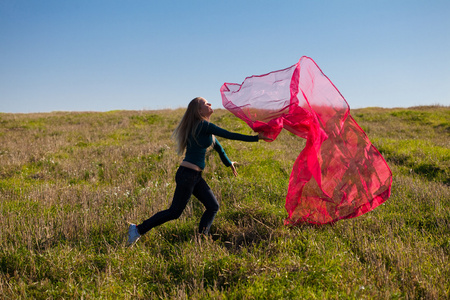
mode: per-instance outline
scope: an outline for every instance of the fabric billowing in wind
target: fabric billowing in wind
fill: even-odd
[[[386,162],[350,114],[350,109],[346,101],[334,85],[310,57],[302,57],[297,64],[285,69],[258,76],[247,77],[242,84],[226,83],[221,87],[223,106],[246,123],[256,132],[262,132],[267,136],[275,139],[283,128],[306,140],[306,145],[300,153],[293,166],[286,198],[286,208],[288,215],[285,224],[294,225],[305,222],[316,224],[325,224],[343,219],[356,217],[372,210],[387,200],[390,195],[392,179],[392,174]]]

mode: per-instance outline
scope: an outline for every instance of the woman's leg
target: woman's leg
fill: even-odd
[[[200,221],[199,228],[200,233],[208,234],[210,228],[217,213],[219,209],[219,204],[211,189],[203,178],[200,178],[198,182],[195,186],[193,191],[193,195],[204,205],[206,209]]]
[[[176,177],[176,187],[172,202],[172,203],[169,209],[161,211],[157,213],[139,225],[137,227],[139,234],[142,235],[149,231],[149,230],[166,222],[172,220],[179,218],[184,210],[192,194],[197,181],[201,177],[200,172],[186,168],[180,167],[177,172]]]

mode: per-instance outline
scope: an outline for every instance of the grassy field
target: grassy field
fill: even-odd
[[[102,113],[59,112],[40,114],[0,114],[0,298],[9,299],[265,299],[450,299],[450,107],[434,106],[403,109],[368,108],[351,111],[354,117],[386,159],[393,172],[392,195],[388,201],[373,211],[355,219],[338,221],[335,225],[287,227],[283,225],[285,196],[292,164],[304,145],[304,141],[284,131],[274,143],[247,143],[220,139],[230,158],[238,163],[239,178],[233,177],[231,170],[222,165],[216,153],[209,151],[204,175],[222,206],[212,227],[212,240],[196,235],[197,225],[204,208],[195,198],[191,200],[181,218],[153,229],[131,248],[125,247],[128,222],[138,223],[170,204],[174,188],[174,175],[182,158],[177,155],[170,135],[185,110],[137,111],[114,111]],[[250,130],[244,123],[225,111],[217,110],[211,121],[229,130],[249,134]]]

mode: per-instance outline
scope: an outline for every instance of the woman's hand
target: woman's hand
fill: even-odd
[[[238,175],[238,174],[234,165],[235,163],[236,165],[236,162],[232,162],[231,166],[230,166],[232,170],[234,176],[237,177]]]
[[[261,132],[258,133],[258,138],[261,139],[265,140],[266,141],[273,141],[273,139],[266,136]]]

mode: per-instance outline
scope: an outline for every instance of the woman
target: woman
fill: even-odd
[[[230,167],[235,177],[237,174],[234,163],[230,161],[219,142],[214,135],[229,139],[250,142],[255,142],[260,139],[271,140],[261,134],[253,136],[229,132],[209,122],[213,110],[210,103],[202,97],[197,97],[190,102],[184,115],[173,134],[177,143],[177,152],[181,155],[186,150],[185,158],[181,163],[175,177],[176,181],[176,187],[172,203],[169,209],[157,213],[139,225],[130,224],[128,238],[128,244],[130,245],[137,241],[140,237],[151,229],[168,221],[179,218],[186,206],[192,194],[200,200],[206,209],[200,221],[199,228],[200,233],[208,234],[211,225],[219,208],[218,202],[210,188],[201,175],[205,165],[205,156],[207,148],[212,144],[214,148],[219,154],[222,161],[226,166]]]

